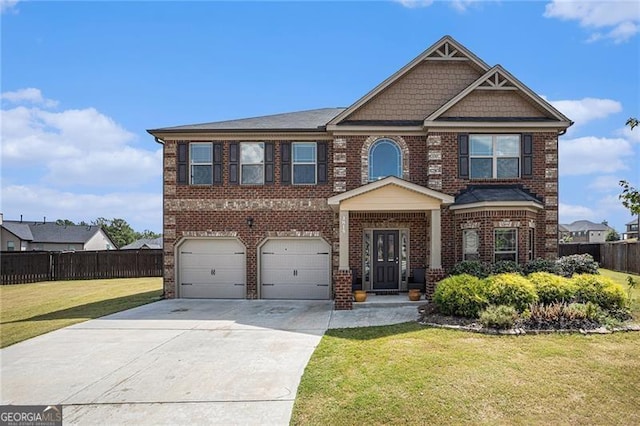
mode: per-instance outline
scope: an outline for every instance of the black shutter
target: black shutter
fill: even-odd
[[[328,181],[328,163],[327,142],[317,142],[317,184],[326,184]]]
[[[531,177],[533,174],[533,134],[523,134],[522,136],[521,145],[522,177]]]
[[[265,184],[274,184],[274,142],[264,142],[264,157],[265,177],[264,175]]]
[[[180,142],[177,146],[177,151],[176,176],[177,184],[184,185],[188,184],[187,174],[188,166],[188,143]]]
[[[229,184],[237,185],[239,182],[239,145],[236,141],[235,143],[229,143]]]
[[[222,184],[222,143],[213,143],[213,184]]]
[[[292,183],[291,180],[291,144],[290,142],[283,142],[280,144],[281,158],[281,168],[280,172],[281,176],[281,183],[284,185],[289,185]]]
[[[459,178],[469,179],[469,134],[458,134],[458,143],[459,159],[458,163],[459,171]]]

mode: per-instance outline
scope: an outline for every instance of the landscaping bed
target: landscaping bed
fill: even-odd
[[[624,281],[620,276],[604,276],[599,273],[598,264],[588,255],[572,255],[553,261],[537,259],[521,267],[513,262],[499,262],[492,265],[475,261],[462,262],[456,265],[451,275],[438,283],[431,303],[421,306],[419,310],[420,324],[494,334],[517,334],[554,332],[609,333],[615,331],[638,331],[640,326],[633,322],[632,308],[634,304],[633,291],[637,290],[637,278],[628,275]]]

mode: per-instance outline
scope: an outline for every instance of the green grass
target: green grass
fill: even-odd
[[[132,278],[130,279],[114,279],[44,282],[29,284],[0,286],[0,347],[5,347],[30,338],[67,326],[127,309],[158,300],[162,293],[162,278]]]
[[[612,279],[624,287],[625,291],[628,291],[629,287],[627,283],[627,279],[630,275],[637,283],[636,287],[631,293],[631,308],[633,316],[636,321],[640,320],[640,275],[627,273],[623,273],[605,269],[599,269],[600,274],[607,277]]]
[[[618,333],[607,335],[554,334],[550,335],[490,336],[451,330],[426,328],[413,322],[393,326],[330,330],[323,338],[308,364],[300,384],[291,423],[319,425],[457,424],[640,424],[640,333]],[[601,269],[603,274],[625,285],[627,275]],[[640,297],[640,290],[636,288],[635,297]],[[633,313],[639,315],[637,303]]]

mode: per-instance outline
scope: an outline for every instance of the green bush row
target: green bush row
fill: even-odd
[[[598,274],[598,264],[590,254],[580,254],[561,257],[556,260],[550,260],[539,258],[532,260],[521,266],[513,261],[499,261],[492,264],[486,262],[476,261],[464,261],[457,263],[451,271],[451,275],[467,274],[481,278],[485,278],[491,275],[511,272],[526,275],[537,272],[546,272],[566,277],[570,277],[576,274]]]
[[[441,281],[437,284],[433,299],[440,312],[446,315],[451,315],[475,318],[489,305],[502,305],[511,306],[519,312],[526,310],[530,305],[538,303],[544,305],[556,303],[592,303],[605,310],[611,311],[624,308],[627,303],[627,294],[621,286],[610,279],[601,275],[581,274],[568,278],[545,272],[536,272],[525,277],[516,273],[507,273],[490,276],[483,279],[467,274],[451,276]]]

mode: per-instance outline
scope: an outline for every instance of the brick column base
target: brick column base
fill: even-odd
[[[435,290],[437,282],[438,282],[446,277],[446,273],[445,273],[444,269],[427,269],[426,290],[426,296],[425,294],[427,300],[431,300]]]
[[[334,275],[334,301],[336,310],[351,310],[353,301],[352,294],[352,276],[351,271],[337,271]]]

